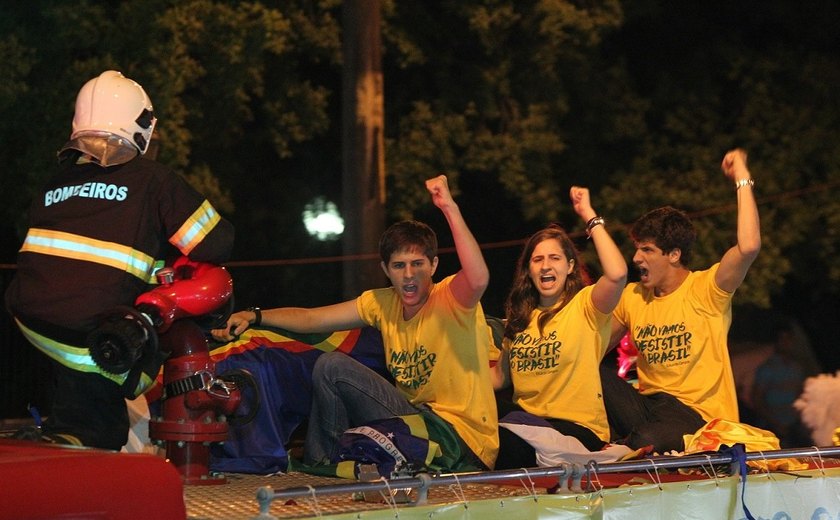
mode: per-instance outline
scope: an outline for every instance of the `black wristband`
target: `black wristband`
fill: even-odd
[[[596,226],[605,224],[604,218],[600,216],[595,216],[588,221],[585,230],[587,238],[591,238],[592,231]]]
[[[260,326],[262,321],[262,316],[261,309],[258,307],[250,307],[246,310],[253,312],[255,315],[255,317],[254,322],[250,325],[255,326]]]

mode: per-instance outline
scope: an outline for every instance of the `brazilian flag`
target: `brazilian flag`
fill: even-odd
[[[462,472],[482,469],[475,465],[469,451],[452,426],[425,407],[419,413],[392,417],[369,422],[363,425],[346,430],[339,438],[337,455],[331,463],[320,465],[305,465],[293,460],[289,469],[324,476],[334,476],[351,479],[358,479],[361,465],[375,465],[380,476],[390,479],[395,473],[412,474],[420,472]]]

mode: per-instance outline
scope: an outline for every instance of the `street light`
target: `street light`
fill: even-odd
[[[334,203],[319,196],[309,203],[305,205],[302,216],[305,227],[310,235],[321,241],[332,241],[338,239],[344,231],[344,222]]]

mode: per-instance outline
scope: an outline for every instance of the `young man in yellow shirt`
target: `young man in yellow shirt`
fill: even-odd
[[[391,287],[365,291],[356,299],[318,308],[281,308],[262,310],[259,315],[251,311],[242,311],[231,315],[226,329],[213,331],[217,339],[230,340],[255,323],[302,333],[329,332],[370,325],[382,332],[387,368],[395,380],[395,385],[345,354],[335,352],[320,355],[313,371],[313,399],[304,450],[304,462],[311,465],[334,462],[339,437],[346,429],[394,416],[431,412],[448,423],[460,441],[455,470],[492,469],[498,450],[497,416],[489,372],[490,333],[479,301],[489,282],[489,272],[477,243],[450,194],[446,177],[442,175],[425,181],[432,201],[444,214],[451,230],[461,267],[457,273],[437,282],[432,279],[438,265],[436,235],[428,226],[416,221],[397,222],[385,231],[380,242],[381,267],[391,282]]]
[[[693,433],[714,417],[738,422],[737,400],[727,344],[727,335],[731,321],[731,304],[734,291],[741,285],[749,268],[759,253],[761,243],[758,212],[753,192],[753,181],[747,166],[747,153],[737,148],[724,155],[722,167],[725,176],[734,182],[737,201],[737,243],[727,250],[719,262],[704,271],[690,271],[691,250],[697,234],[686,214],[670,207],[656,209],[639,218],[630,231],[637,250],[632,260],[641,274],[639,282],[628,284],[614,312],[611,341],[614,346],[628,330],[638,351],[637,368],[640,383],[638,391],[619,378],[614,370],[601,369],[605,402],[614,438],[635,449],[650,445],[658,452],[683,451],[683,435]]]

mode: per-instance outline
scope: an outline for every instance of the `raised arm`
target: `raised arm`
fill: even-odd
[[[760,251],[761,243],[759,216],[753,190],[753,182],[750,172],[747,167],[747,153],[741,149],[735,149],[726,153],[722,161],[721,167],[726,177],[734,182],[737,201],[737,244],[729,249],[722,257],[719,268],[716,274],[716,283],[722,289],[728,292],[734,292],[742,283],[748,270]]]
[[[426,187],[432,197],[432,201],[443,213],[447,221],[454,240],[456,250],[461,267],[451,285],[454,296],[459,303],[466,307],[473,307],[477,305],[489,283],[489,271],[477,242],[465,222],[458,206],[454,201],[450,193],[446,176],[441,175],[426,181]]]
[[[307,308],[285,307],[262,310],[260,325],[276,327],[299,333],[323,333],[360,327],[364,325],[358,313],[355,300],[350,300],[337,304],[313,308]],[[223,341],[230,341],[250,327],[258,317],[255,311],[245,310],[233,314],[229,317],[225,329],[213,329],[212,334],[215,339]]]
[[[591,204],[588,188],[573,186],[570,190],[570,198],[575,211],[587,225],[587,232],[595,246],[601,266],[603,274],[596,282],[592,294],[593,305],[601,312],[607,314],[612,312],[619,300],[627,278],[627,264],[620,251],[607,231],[602,218],[597,215]]]

